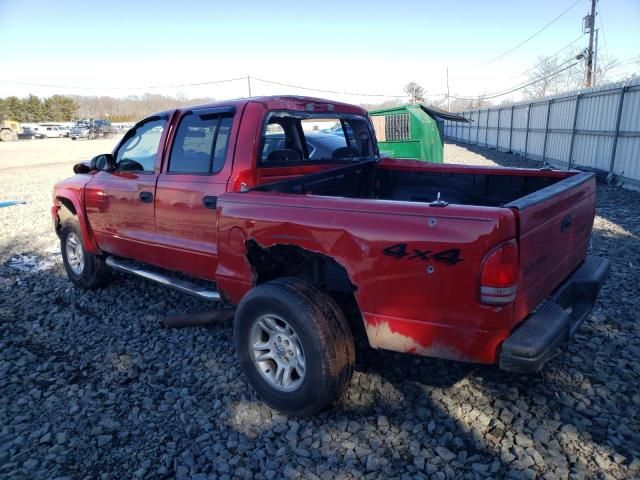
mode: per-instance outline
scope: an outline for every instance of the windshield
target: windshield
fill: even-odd
[[[261,154],[259,161],[261,166],[275,166],[317,163],[350,162],[376,158],[375,145],[367,117],[355,115],[323,114],[306,114],[298,112],[277,111],[270,114],[263,130]]]

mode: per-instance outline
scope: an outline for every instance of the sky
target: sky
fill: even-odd
[[[497,92],[527,82],[522,73],[531,67],[539,55],[551,55],[582,35],[582,17],[588,13],[590,1],[580,1],[543,32],[507,56],[491,61],[538,31],[577,0],[391,1],[304,1],[248,0],[222,1],[108,0],[103,2],[52,0],[0,0],[0,96],[70,94],[122,96],[155,93],[196,97],[234,98],[248,96],[247,76],[251,76],[251,95],[306,94],[355,103],[374,103],[404,95],[402,87],[412,80],[422,85],[430,97],[445,93],[447,68],[451,95],[468,96]],[[621,59],[625,73],[639,72],[640,65],[628,61],[640,57],[640,0],[599,0],[596,26],[600,28],[600,52]],[[316,92],[265,83],[257,79],[346,93],[344,94]],[[195,86],[183,85],[242,77],[246,78],[224,83]],[[573,45],[586,47],[588,35]],[[18,83],[52,85],[56,87],[22,85]]]

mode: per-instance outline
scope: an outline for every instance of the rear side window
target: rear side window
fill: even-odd
[[[367,117],[357,115],[328,113],[313,114],[294,111],[274,111],[269,114],[263,130],[259,164],[266,167],[318,163],[345,162],[360,161],[376,157],[375,146]]]
[[[192,112],[183,117],[179,125],[174,139],[170,157],[168,172],[173,173],[198,174],[216,174],[223,168],[233,119],[230,114],[200,114]]]

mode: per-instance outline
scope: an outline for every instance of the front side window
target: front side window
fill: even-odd
[[[277,111],[270,114],[264,127],[259,162],[260,166],[276,166],[315,163],[327,163],[363,160],[376,157],[375,146],[369,123],[366,117],[356,115],[310,114],[299,112],[283,112]]]
[[[172,173],[199,174],[208,174],[220,172],[224,164],[233,118],[230,114],[200,114],[196,111],[185,115],[179,125],[173,142],[168,171]]]
[[[116,170],[123,171],[148,172],[153,172],[155,167],[156,158],[160,142],[166,123],[166,118],[159,118],[145,122],[127,134],[126,139],[120,146],[116,153]]]

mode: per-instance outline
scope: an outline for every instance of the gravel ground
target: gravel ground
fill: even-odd
[[[575,341],[536,375],[513,375],[486,367],[363,349],[358,352],[357,370],[345,397],[331,410],[309,419],[291,419],[267,408],[252,394],[235,362],[230,324],[178,330],[160,330],[157,320],[168,314],[201,311],[209,305],[136,279],[122,276],[107,289],[87,294],[73,289],[65,277],[49,213],[52,183],[70,174],[73,161],[110,150],[114,141],[75,142],[47,140],[43,142],[0,144],[0,200],[23,199],[29,203],[0,210],[0,479],[243,478],[549,478],[636,478],[640,477],[640,336],[638,288],[640,281],[640,193],[607,186],[598,186],[598,212],[592,242],[593,253],[609,257],[613,263],[611,275],[592,314],[580,329]],[[454,163],[525,165],[519,157],[448,144],[445,158]]]

